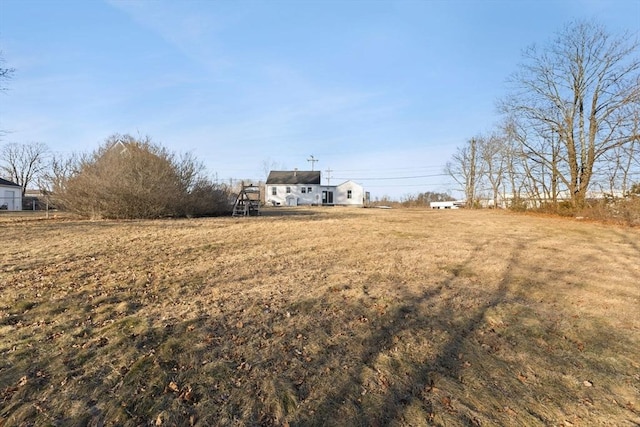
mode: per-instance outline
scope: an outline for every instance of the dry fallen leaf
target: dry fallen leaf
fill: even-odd
[[[179,390],[179,388],[177,384],[173,381],[172,381],[168,384],[167,389],[173,392],[178,392]]]
[[[194,398],[192,391],[192,387],[188,386],[180,393],[179,398],[182,400],[191,402]]]

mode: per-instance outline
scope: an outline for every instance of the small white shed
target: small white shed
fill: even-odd
[[[17,211],[22,211],[22,187],[16,183],[0,178],[0,210]]]

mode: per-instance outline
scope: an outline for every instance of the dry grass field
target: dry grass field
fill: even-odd
[[[183,425],[380,426],[463,425],[548,426],[640,426],[640,229],[561,219],[487,211],[450,211],[319,208],[280,209],[260,217],[120,222],[0,217],[0,425],[93,426]]]

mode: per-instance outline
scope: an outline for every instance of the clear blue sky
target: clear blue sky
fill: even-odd
[[[176,152],[192,151],[220,181],[230,178],[265,179],[265,163],[284,169],[311,169],[310,155],[319,160],[314,169],[323,171],[323,183],[330,167],[333,185],[350,178],[363,184],[374,198],[386,195],[396,198],[424,191],[453,191],[457,187],[441,172],[457,146],[474,135],[490,131],[498,119],[494,104],[505,92],[505,80],[517,67],[522,49],[534,43],[543,44],[572,19],[595,19],[613,32],[640,31],[640,0],[492,1],[432,1],[298,0],[294,1],[132,0],[0,0],[0,45],[6,66],[17,69],[6,93],[0,95],[0,128],[10,131],[1,142],[44,142],[56,153],[91,151],[114,132],[147,136]]]

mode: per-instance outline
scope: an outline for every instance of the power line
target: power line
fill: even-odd
[[[367,185],[365,189],[378,188],[399,188],[420,187],[437,187],[448,186],[448,183],[433,183],[431,184],[424,183],[420,184],[381,184]]]
[[[435,166],[414,167],[392,168],[379,168],[357,169],[341,169],[337,171],[342,172],[367,172],[375,170],[376,171],[404,171],[417,170],[415,171],[434,169],[440,170],[444,169],[445,165],[433,165]]]
[[[413,176],[391,177],[378,177],[374,178],[368,177],[356,178],[350,177],[352,178],[334,178],[336,179],[351,180],[356,181],[379,180],[390,180],[411,179],[426,178],[435,177],[450,176],[449,174],[443,173],[441,174],[419,175]]]

